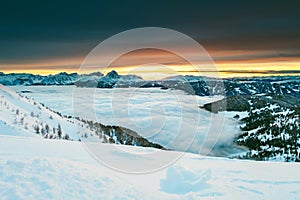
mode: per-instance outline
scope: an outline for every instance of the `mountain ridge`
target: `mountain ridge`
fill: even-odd
[[[296,97],[300,97],[300,76],[285,76],[263,77],[231,78],[221,79],[187,75],[185,76],[176,76],[167,78],[160,80],[145,80],[141,77],[136,75],[120,75],[114,70],[104,75],[100,72],[96,72],[89,74],[82,74],[61,72],[60,74],[44,76],[22,73],[18,74],[14,73],[10,74],[0,74],[0,83],[7,86],[20,85],[30,86],[31,85],[75,85],[79,87],[108,88],[119,88],[136,87],[145,88],[158,87],[164,89],[175,89],[182,90],[189,94],[193,94],[201,96],[210,96],[219,95],[223,96],[246,95],[268,94],[279,95],[291,95]]]

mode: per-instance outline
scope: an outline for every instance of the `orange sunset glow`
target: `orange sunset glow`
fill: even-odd
[[[160,78],[176,75],[185,75],[208,76],[225,78],[230,77],[268,76],[277,75],[299,75],[300,65],[300,58],[296,57],[292,58],[282,56],[276,57],[268,57],[264,58],[259,55],[267,52],[241,51],[212,51],[208,52],[214,61],[215,68],[208,66],[204,63],[199,63],[196,69],[189,63],[179,56],[166,51],[154,49],[143,49],[127,53],[116,60],[107,67],[103,66],[102,63],[94,63],[83,71],[80,69],[80,65],[84,58],[80,57],[54,60],[36,61],[31,63],[19,64],[0,64],[0,71],[7,73],[28,73],[45,75],[52,74],[56,74],[63,71],[70,73],[76,72],[79,73],[88,73],[98,71],[106,73],[113,69],[117,71],[121,74],[136,74],[141,76],[146,79],[155,79],[159,73]]]

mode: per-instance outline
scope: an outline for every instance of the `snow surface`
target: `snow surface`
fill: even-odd
[[[85,150],[81,143],[61,140],[45,140],[38,138],[28,137],[6,136],[0,135],[0,191],[1,199],[121,199],[298,199],[300,195],[299,187],[300,183],[300,165],[295,163],[281,163],[246,161],[207,157],[186,153],[176,162],[156,172],[141,174],[133,174],[123,173],[109,168],[93,159]],[[124,149],[129,151],[138,147],[123,146],[121,149],[112,147],[116,145],[98,143],[99,147],[106,152],[106,156],[111,160],[116,160],[120,163],[126,164],[133,161],[134,154],[124,154]],[[145,159],[150,163],[160,162],[161,156],[157,156],[149,161],[146,155],[140,153],[134,165],[145,166]],[[178,152],[162,151],[162,156],[175,156],[171,154],[182,154]]]
[[[82,123],[78,120],[65,118],[56,113],[30,98],[20,96],[13,91],[6,87],[0,84],[0,135],[10,133],[10,135],[19,135],[50,138],[57,139],[58,124],[61,126],[62,134],[62,139],[67,134],[71,140],[80,140],[81,135],[85,133],[91,135],[91,139],[99,138],[95,136],[92,131],[85,126],[81,127]],[[48,133],[42,134],[42,128],[45,130],[46,125],[48,125],[49,129]],[[36,133],[35,126],[39,126],[39,134]]]
[[[65,130],[75,128],[72,123],[46,109],[32,100],[20,97],[4,87],[0,87],[1,102],[0,118],[0,193],[1,199],[128,199],[284,199],[298,199],[300,195],[300,164],[294,163],[259,162],[210,157],[187,153],[129,146],[97,143],[86,143],[74,141],[44,139],[24,128],[19,122],[14,123],[18,116],[24,114],[32,121],[41,120],[60,122]],[[32,111],[40,116],[31,117],[28,113]],[[16,109],[19,109],[19,114],[16,114]],[[51,113],[53,119],[48,118]]]
[[[117,125],[128,128],[135,131],[146,139],[159,144],[170,149],[211,155],[216,156],[228,156],[238,153],[245,151],[234,145],[232,141],[236,135],[241,133],[238,122],[224,113],[215,114],[198,108],[206,103],[218,100],[223,98],[219,96],[213,97],[203,97],[192,95],[187,95],[183,91],[175,90],[162,90],[158,88],[120,88],[110,89],[78,88],[71,86],[19,86],[10,88],[18,92],[26,90],[33,92],[23,94],[29,96],[51,108],[67,115],[73,115],[88,119],[109,125]]]

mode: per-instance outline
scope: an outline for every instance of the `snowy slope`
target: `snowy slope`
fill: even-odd
[[[81,143],[62,140],[43,140],[39,138],[7,136],[0,136],[0,191],[1,199],[104,199],[298,199],[300,195],[299,187],[300,183],[300,164],[290,163],[277,163],[234,160],[200,156],[193,154],[184,154],[179,160],[165,168],[152,173],[138,174],[128,174],[116,171],[107,167],[103,164],[96,162],[85,150]],[[135,160],[135,164],[142,167],[146,164],[159,162],[163,158],[182,154],[178,152],[161,151],[158,155],[149,160],[149,154],[141,154],[137,155],[126,153],[139,147],[122,146],[123,148],[112,148],[113,145],[98,143],[106,156],[111,160],[116,160],[124,165]],[[152,151],[146,148],[138,148],[142,151]]]
[[[236,119],[240,119],[240,128],[242,132],[234,141],[239,145],[249,147],[248,153],[237,155],[241,158],[260,160],[272,160],[292,162],[300,162],[300,112],[300,99],[289,95],[239,95],[237,96],[228,97],[219,101],[206,104],[202,108],[215,112],[227,110],[226,115],[230,113],[233,114]],[[225,102],[226,107],[223,106]]]
[[[59,139],[80,141],[88,136],[90,141],[104,142],[107,143],[110,137],[109,137],[106,132],[97,133],[88,125],[82,121],[68,116],[62,116],[61,114],[50,109],[30,98],[17,94],[8,88],[0,84],[0,135],[11,135],[33,137],[39,137],[49,139]]]
[[[165,147],[158,144],[150,142],[146,139],[142,137],[137,133],[129,129],[124,128],[120,126],[107,126],[95,121],[90,121],[76,117],[68,116],[52,110],[37,102],[31,98],[22,96],[17,94],[5,86],[0,85],[0,134],[9,135],[21,135],[41,137],[48,139],[60,139],[82,141],[90,141],[95,142],[123,144],[128,145],[152,147],[161,149]],[[54,96],[55,100],[60,99],[56,96]]]
[[[79,136],[78,129],[72,120],[64,118],[58,114],[53,112],[42,105],[29,98],[20,96],[4,86],[0,85],[0,123],[2,127],[0,130],[0,134],[7,133],[7,129],[12,129],[22,133],[23,135],[32,136],[40,135],[46,138],[58,138],[58,126],[60,126],[62,131],[61,137],[64,138],[67,134],[69,137],[69,139],[78,140]],[[83,130],[89,132],[89,130]]]

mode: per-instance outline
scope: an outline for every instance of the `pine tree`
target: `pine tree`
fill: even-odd
[[[45,135],[45,129],[43,128],[41,128],[41,131],[42,135]]]
[[[47,123],[45,126],[46,133],[49,133],[49,127]]]
[[[70,138],[68,134],[65,134],[64,138],[65,140],[69,140]]]
[[[61,138],[62,134],[62,132],[60,124],[58,124],[58,137]]]
[[[35,128],[36,134],[38,134],[40,133],[40,129],[38,125],[35,125],[34,130]]]

